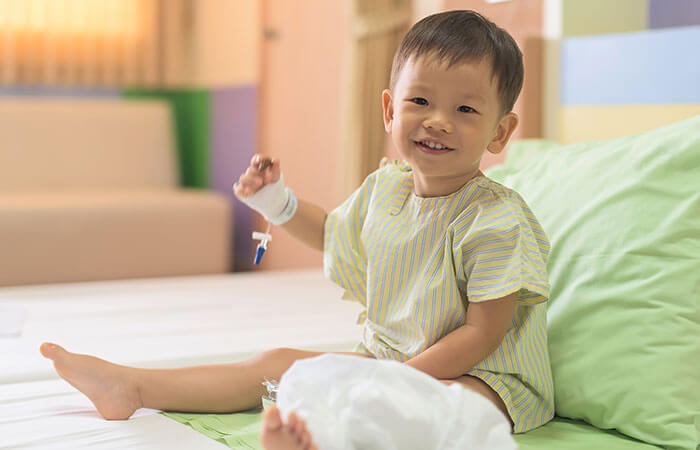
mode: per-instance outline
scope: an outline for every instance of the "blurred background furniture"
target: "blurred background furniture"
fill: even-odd
[[[0,102],[0,278],[0,286],[28,284],[196,274],[219,273],[230,271],[231,239],[231,205],[222,195],[208,190],[178,188],[178,169],[171,112],[167,103],[154,100],[23,98],[4,97]]]

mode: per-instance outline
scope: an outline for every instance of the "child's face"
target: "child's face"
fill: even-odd
[[[449,68],[433,58],[423,57],[416,59],[410,58],[403,68],[392,91],[383,91],[383,102],[385,127],[401,157],[410,163],[413,169],[416,194],[423,196],[437,196],[446,195],[457,190],[468,181],[479,174],[479,165],[484,151],[498,153],[504,148],[518,121],[517,116],[513,112],[502,115],[496,80],[492,80],[490,62],[486,60],[473,63],[458,63]]]

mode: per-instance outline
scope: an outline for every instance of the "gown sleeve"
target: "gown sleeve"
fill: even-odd
[[[455,268],[461,285],[466,286],[467,301],[478,302],[501,298],[514,292],[518,292],[518,304],[535,304],[547,301],[549,294],[549,285],[546,271],[546,267],[549,245],[543,231],[533,214],[526,205],[520,205],[521,199],[495,197],[464,216],[458,230],[464,230],[456,237],[453,252],[456,262]]]
[[[358,302],[366,306],[366,277],[367,256],[361,240],[361,234],[364,222],[368,209],[372,192],[377,174],[375,172],[367,177],[361,186],[347,199],[343,203],[328,214],[324,228],[324,270],[325,276],[345,290],[343,299]]]

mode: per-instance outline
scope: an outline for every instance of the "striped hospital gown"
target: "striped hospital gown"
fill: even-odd
[[[355,350],[383,359],[405,361],[425,350],[447,334],[464,324],[469,303],[495,299],[519,291],[519,296],[511,327],[500,347],[468,372],[490,385],[502,398],[514,422],[514,432],[524,432],[542,425],[554,416],[553,387],[546,339],[546,301],[549,294],[546,267],[549,244],[541,227],[524,200],[515,192],[483,176],[474,178],[457,191],[444,197],[422,198],[414,195],[411,168],[406,163],[384,161],[344,203],[330,213],[326,221],[324,243],[324,265],[326,276],[346,290],[343,299],[360,302],[365,308],[357,321],[363,326],[363,338]]]

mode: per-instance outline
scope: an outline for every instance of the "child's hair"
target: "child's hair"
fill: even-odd
[[[435,14],[424,18],[418,22],[408,31],[394,57],[389,87],[393,88],[406,61],[411,57],[417,58],[425,55],[436,56],[440,62],[445,62],[449,67],[457,63],[480,61],[488,57],[492,66],[492,77],[497,77],[499,98],[501,103],[502,113],[511,111],[522,87],[524,72],[521,52],[516,43],[509,33],[474,11],[458,10]]]

